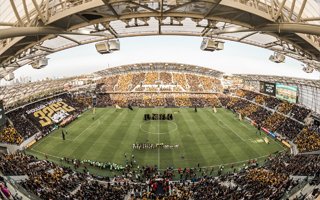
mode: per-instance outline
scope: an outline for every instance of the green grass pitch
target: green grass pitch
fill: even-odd
[[[125,165],[125,152],[130,158],[133,153],[138,165],[158,165],[160,169],[164,169],[170,166],[175,168],[184,167],[195,167],[199,162],[201,167],[211,166],[215,166],[223,164],[238,163],[250,159],[259,158],[263,159],[272,153],[283,150],[283,146],[269,138],[271,144],[267,144],[261,139],[266,136],[263,132],[261,136],[256,134],[256,129],[247,122],[241,121],[231,112],[222,108],[215,113],[209,108],[198,109],[198,113],[191,108],[135,108],[133,112],[128,109],[117,110],[114,108],[97,108],[95,114],[90,109],[71,124],[64,128],[68,133],[64,142],[61,136],[61,129],[55,131],[29,148],[27,152],[42,158],[45,153],[52,160],[64,157],[75,158],[83,160],[88,159],[103,162],[109,161],[115,163]],[[150,143],[162,143],[180,146],[176,149],[132,150],[132,143],[143,143],[147,141]],[[175,116],[173,121],[144,121],[143,117],[145,113],[171,113]]]

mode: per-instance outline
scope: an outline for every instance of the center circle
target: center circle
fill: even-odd
[[[149,121],[145,121],[140,124],[140,128],[143,132],[151,134],[166,134],[174,131],[178,128],[176,123],[172,121],[163,120],[165,121],[157,120],[151,120]]]

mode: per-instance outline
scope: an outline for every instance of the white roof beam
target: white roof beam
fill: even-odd
[[[24,26],[24,24],[17,10],[16,6],[14,2],[14,0],[10,0],[11,6],[18,21],[20,26]]]
[[[74,39],[64,35],[58,35],[61,37],[71,41],[79,45],[81,45],[81,42],[78,41]]]
[[[307,0],[303,0],[299,13],[296,20],[298,22],[300,22],[301,17],[305,7]]]
[[[105,5],[110,9],[114,16],[116,16],[118,19],[119,15],[118,14],[113,7],[113,6],[108,3],[108,0],[102,0]]]
[[[41,11],[41,10],[36,0],[32,0],[33,3],[35,8],[36,9],[38,14],[44,24],[46,22],[46,18],[45,17]]]
[[[278,18],[282,13],[283,8],[286,2],[286,0],[282,0],[282,1],[279,7],[277,12],[274,17],[275,20],[279,19]]]
[[[213,11],[215,10],[222,0],[219,0],[219,1],[215,3],[205,15],[205,18],[212,14]]]
[[[289,19],[291,20],[293,14],[296,1],[297,0],[292,0],[291,9],[290,8]]]
[[[31,19],[30,21],[30,18],[27,6],[26,1],[27,0],[22,0],[23,4],[23,6],[26,18],[27,18],[28,23],[30,23]]]
[[[14,23],[4,22],[0,22],[0,26],[14,26]]]
[[[240,41],[251,36],[256,34],[258,32],[255,32],[248,34],[238,39],[238,41]]]

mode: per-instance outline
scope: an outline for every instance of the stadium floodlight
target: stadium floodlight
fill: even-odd
[[[204,51],[210,51],[223,50],[224,48],[224,41],[217,40],[210,38],[203,38],[203,40],[201,44],[200,49]]]
[[[120,50],[120,41],[117,39],[113,40],[109,40],[109,49],[112,51],[116,51]]]
[[[111,53],[111,51],[109,47],[109,45],[107,41],[103,41],[103,42],[96,43],[95,45],[96,49],[100,54],[104,54]]]
[[[312,73],[314,70],[314,66],[310,65],[311,64],[305,64],[307,65],[302,65],[303,67],[303,71],[307,73]]]
[[[120,50],[120,41],[117,39],[114,40],[104,41],[96,43],[95,45],[96,49],[98,52],[98,53],[102,54],[106,54],[111,53],[114,51],[116,51]]]
[[[36,60],[31,63],[32,68],[36,69],[40,69],[43,68],[48,65],[48,58],[44,57],[40,57],[40,58]]]
[[[14,73],[10,72],[4,76],[4,78],[6,81],[10,81],[13,80],[15,76],[14,77]]]
[[[285,61],[285,55],[282,54],[277,52],[273,52],[275,53],[269,57],[269,60],[275,63],[284,63]]]

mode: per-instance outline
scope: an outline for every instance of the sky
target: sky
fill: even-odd
[[[31,76],[32,81],[43,79],[47,77],[54,78],[59,78],[72,76],[91,73],[100,70],[125,64],[129,64],[151,62],[172,62],[197,65],[211,68],[222,71],[228,74],[254,74],[271,75],[295,77],[313,79],[319,79],[319,72],[315,72],[308,74],[302,71],[301,63],[287,57],[285,63],[280,64],[272,63],[268,58],[273,52],[261,48],[234,42],[226,41],[224,50],[212,52],[208,52],[200,50],[200,46],[202,38],[198,37],[184,36],[145,36],[143,37],[133,37],[120,39],[121,46],[119,51],[103,55],[96,52],[94,44],[85,45],[55,53],[48,56],[50,58],[48,66],[42,69],[34,69],[30,66],[25,66],[15,71],[15,77],[18,78],[22,76]],[[2,80],[1,84],[7,83]]]

